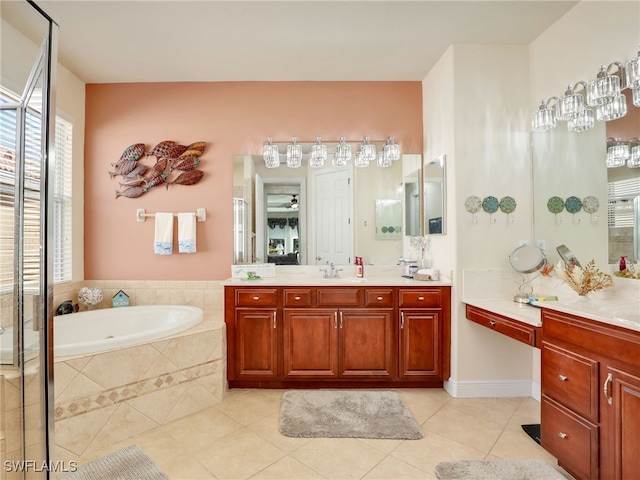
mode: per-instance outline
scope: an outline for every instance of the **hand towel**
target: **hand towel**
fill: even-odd
[[[179,253],[196,253],[196,215],[191,212],[187,213],[178,213],[178,239]]]
[[[160,255],[171,255],[173,246],[173,213],[159,212],[155,214],[155,226],[154,249],[154,253]]]

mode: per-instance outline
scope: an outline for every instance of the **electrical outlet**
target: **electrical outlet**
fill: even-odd
[[[545,240],[536,240],[535,243],[537,247],[543,250],[546,250],[546,244]]]

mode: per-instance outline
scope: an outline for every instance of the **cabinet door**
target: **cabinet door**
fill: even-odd
[[[301,379],[336,378],[338,374],[338,313],[337,309],[301,309],[284,309],[284,379]]]
[[[371,379],[391,380],[395,378],[396,355],[394,346],[393,309],[368,309],[341,309],[338,313],[339,337],[339,377],[364,377]]]
[[[400,313],[400,327],[399,378],[405,380],[422,380],[426,379],[437,380],[442,380],[442,366],[440,342],[441,332],[441,312],[437,310],[418,310],[402,309]]]
[[[237,379],[276,379],[278,374],[277,321],[276,309],[237,309],[235,316],[235,355],[236,375]]]
[[[609,367],[606,372],[607,376],[604,384],[607,390],[603,393],[606,402],[602,407],[607,410],[608,431],[609,437],[606,441],[607,445],[603,447],[603,467],[602,478],[609,478],[617,480],[637,480],[640,470],[640,377],[628,373],[615,368]],[[608,454],[614,460],[608,465],[604,455]],[[603,469],[613,468],[613,475]]]

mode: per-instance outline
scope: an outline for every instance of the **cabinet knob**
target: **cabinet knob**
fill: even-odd
[[[298,301],[302,298],[300,296],[296,296],[295,295],[294,300]]]
[[[496,324],[496,322],[494,321],[489,321],[489,325],[492,327],[494,327]]]
[[[258,301],[260,297],[256,295],[257,296],[253,296],[253,300],[257,301],[257,299]]]
[[[418,299],[419,301],[423,301],[425,299],[423,298],[425,297],[422,296],[418,297]]]
[[[383,297],[382,296],[378,296],[377,299],[378,301],[382,301],[383,299]]]
[[[568,435],[566,433],[562,432],[558,432],[558,436],[563,439],[566,439]]]
[[[564,375],[560,374],[559,373],[558,378],[562,381],[567,381],[568,379],[568,377]]]

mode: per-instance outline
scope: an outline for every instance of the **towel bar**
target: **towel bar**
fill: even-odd
[[[155,213],[146,213],[146,209],[142,208],[136,210],[136,218],[138,223],[143,223],[146,221],[146,217],[155,217]],[[194,214],[196,217],[198,222],[206,222],[206,208],[197,208]],[[174,217],[176,217],[178,213],[174,213]]]

